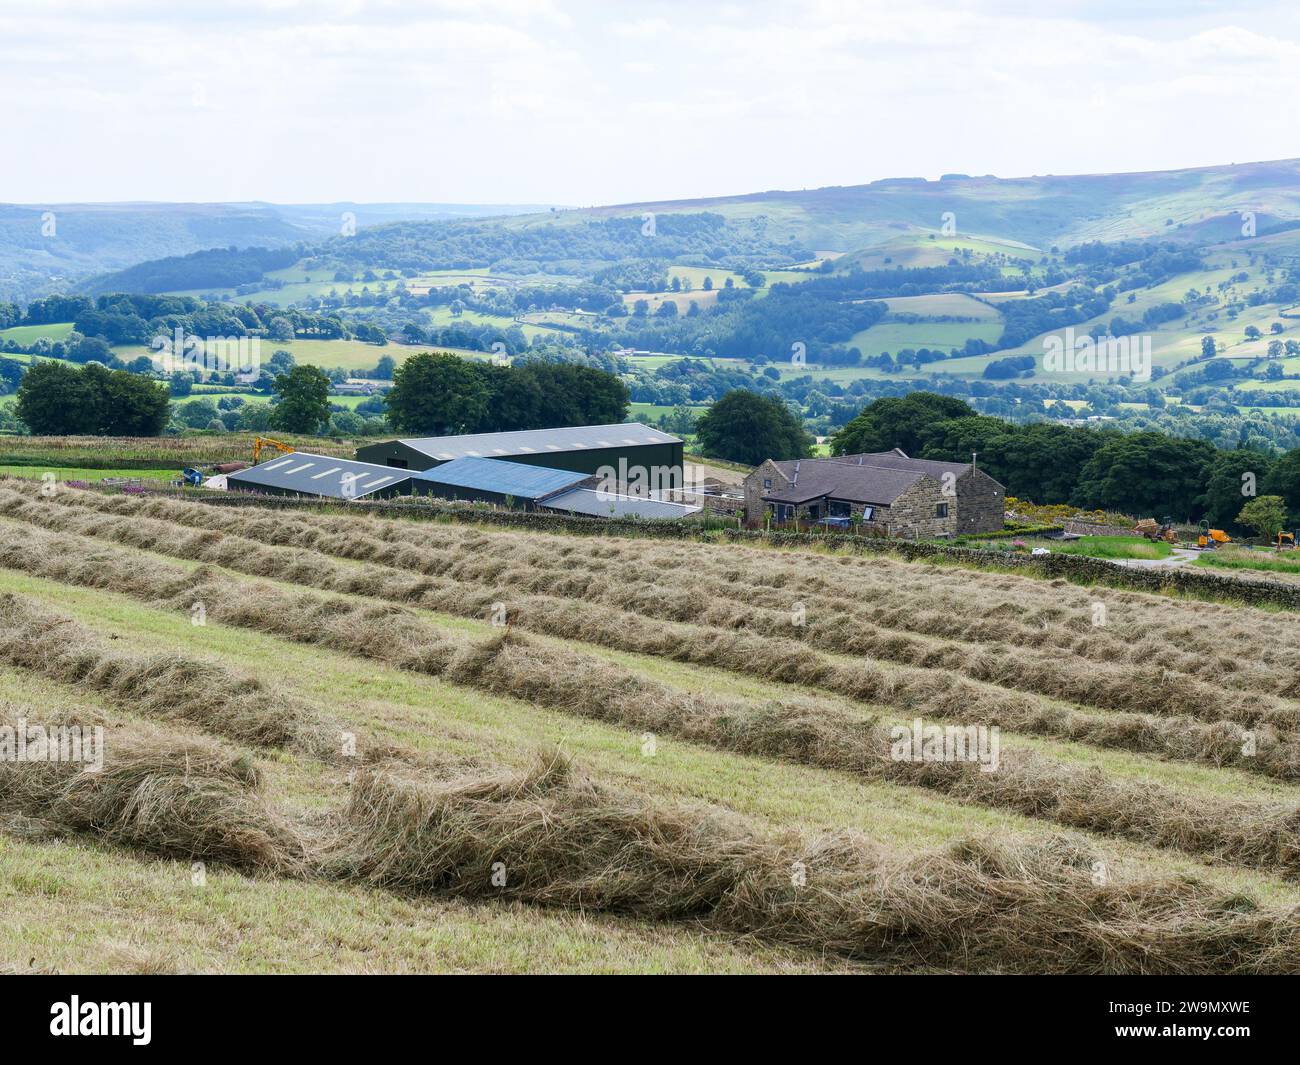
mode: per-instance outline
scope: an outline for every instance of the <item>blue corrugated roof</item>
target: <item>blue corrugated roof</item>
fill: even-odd
[[[423,484],[442,485],[507,495],[522,500],[533,500],[575,485],[588,478],[589,474],[560,470],[497,459],[464,457],[454,459],[432,469],[414,474],[412,479],[417,492]]]

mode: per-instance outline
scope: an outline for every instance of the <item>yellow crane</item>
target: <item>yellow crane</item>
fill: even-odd
[[[271,447],[282,453],[293,453],[296,449],[292,446],[271,438],[256,437],[255,439],[253,453],[253,464],[256,465],[260,462],[261,451],[266,447]]]

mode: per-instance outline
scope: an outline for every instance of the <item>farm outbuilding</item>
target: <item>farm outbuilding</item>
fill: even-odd
[[[515,463],[596,475],[611,469],[617,482],[625,484],[638,468],[653,482],[646,486],[655,490],[681,489],[683,482],[683,442],[678,438],[637,422],[443,437],[397,439],[358,447],[356,454],[357,461],[421,472],[461,458],[506,459]]]
[[[227,490],[256,492],[275,495],[315,496],[344,499],[379,498],[411,494],[411,479],[409,474],[383,466],[303,452],[295,452],[278,456],[264,463],[226,475]]]
[[[518,506],[531,511],[540,501],[594,479],[593,475],[565,470],[558,470],[499,459],[462,457],[411,475],[412,492],[417,495],[431,495],[440,498]]]
[[[588,488],[576,488],[547,498],[539,504],[544,509],[565,513],[608,518],[679,519],[701,513],[702,507],[672,502],[640,495],[629,495]]]

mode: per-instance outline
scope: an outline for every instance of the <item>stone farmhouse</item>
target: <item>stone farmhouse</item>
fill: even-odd
[[[887,452],[811,459],[763,462],[744,482],[746,520],[761,523],[769,514],[774,521],[832,522],[860,520],[864,527],[887,535],[928,538],[1001,530],[1004,522],[1005,487],[970,463],[957,463],[909,458],[900,448]]]

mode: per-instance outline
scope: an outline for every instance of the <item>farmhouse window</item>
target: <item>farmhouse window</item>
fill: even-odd
[[[948,503],[940,503],[936,505],[936,518],[944,518],[948,517]]]
[[[763,489],[771,489],[773,485],[773,482],[771,478],[765,478],[763,481]]]
[[[850,517],[851,509],[849,502],[836,500],[831,500],[828,505],[828,517],[845,518]]]

